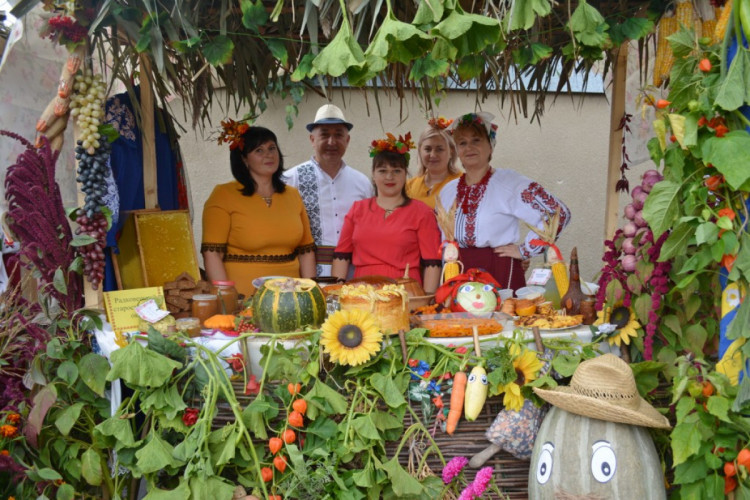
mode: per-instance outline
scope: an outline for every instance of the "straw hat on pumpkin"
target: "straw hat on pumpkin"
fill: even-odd
[[[639,395],[632,370],[629,365],[617,356],[610,354],[604,355],[584,361],[577,368],[573,375],[570,386],[556,388],[547,390],[534,388],[534,392],[544,400],[557,407],[572,413],[601,420],[641,426],[669,429],[669,420]]]

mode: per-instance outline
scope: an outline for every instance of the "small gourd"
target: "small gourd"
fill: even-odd
[[[579,266],[577,251],[575,246],[571,252],[569,271],[570,269],[570,276],[568,290],[561,299],[561,305],[565,310],[568,315],[576,315],[580,314],[580,303],[586,298],[581,288]]]
[[[215,314],[204,321],[204,326],[209,329],[224,330],[234,330],[235,326],[235,316],[230,314]]]
[[[465,392],[464,411],[464,416],[467,421],[474,421],[479,415],[486,401],[488,390],[488,382],[486,370],[481,366],[475,366],[471,371],[469,375]]]
[[[323,323],[326,313],[326,301],[322,291],[313,280],[298,278],[279,278],[266,280],[256,293],[253,299],[253,319],[262,332],[277,333],[293,332],[307,326],[317,328]]]

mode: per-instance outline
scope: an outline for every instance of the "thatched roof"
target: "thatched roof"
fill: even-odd
[[[261,114],[267,97],[273,93],[291,96],[296,103],[306,91],[330,94],[336,85],[367,86],[376,100],[382,91],[402,98],[411,93],[423,100],[426,109],[430,109],[435,98],[448,88],[475,88],[479,99],[497,91],[525,116],[538,117],[543,110],[546,91],[569,91],[569,75],[578,70],[585,78],[596,62],[607,72],[618,47],[628,39],[644,40],[653,30],[653,22],[667,2],[654,1],[450,0],[229,0],[166,0],[155,4],[149,0],[97,0],[75,14],[81,23],[90,27],[93,47],[111,60],[110,76],[130,83],[130,71],[143,55],[152,62],[141,69],[150,71],[159,97],[177,94],[190,104],[195,123],[204,122],[220,88],[227,89],[221,104],[231,110],[249,107],[251,114]],[[548,89],[553,76],[559,78],[555,89]],[[535,99],[525,99],[533,91]]]

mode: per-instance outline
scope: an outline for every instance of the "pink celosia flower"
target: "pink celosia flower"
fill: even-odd
[[[485,492],[490,481],[492,479],[493,469],[492,467],[484,467],[477,473],[474,481],[471,486],[472,486],[473,493],[477,496],[481,496]]]
[[[452,459],[447,463],[442,472],[442,478],[445,484],[449,484],[462,470],[468,463],[468,458],[461,456],[457,456]]]
[[[458,499],[459,500],[474,500],[476,496],[475,495],[473,489],[473,483],[467,486],[461,493]]]

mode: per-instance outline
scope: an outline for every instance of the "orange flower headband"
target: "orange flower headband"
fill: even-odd
[[[244,141],[243,134],[249,129],[249,125],[245,122],[237,122],[231,119],[225,121],[221,121],[222,131],[218,139],[218,145],[222,145],[224,143],[230,143],[230,150],[239,149],[241,152],[244,148]]]
[[[386,139],[373,140],[369,152],[371,158],[382,152],[387,151],[398,153],[403,155],[408,163],[410,158],[409,150],[415,147],[415,145],[411,138],[411,134],[409,131],[405,136],[396,138],[393,134],[389,133],[386,134]]]
[[[442,130],[447,128],[453,123],[453,119],[447,119],[442,116],[436,118],[434,117],[429,119],[428,125],[434,128]]]

